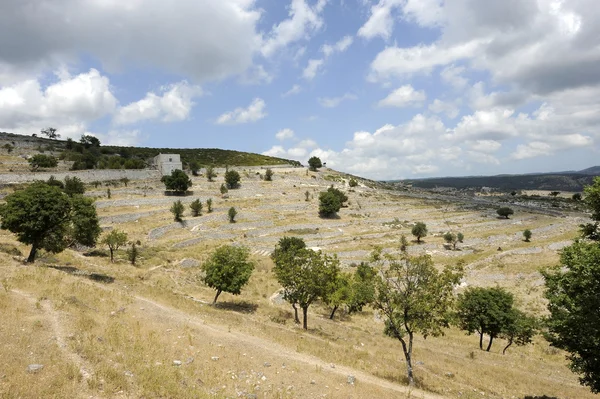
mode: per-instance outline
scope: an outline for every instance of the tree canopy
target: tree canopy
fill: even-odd
[[[400,341],[407,364],[407,374],[410,386],[414,384],[412,361],[413,338],[416,333],[425,336],[438,336],[443,334],[443,328],[448,327],[451,319],[451,310],[454,299],[453,290],[454,286],[459,283],[462,276],[462,268],[446,266],[441,273],[437,271],[430,256],[426,255],[411,257],[404,255],[399,258],[388,255],[381,256],[380,250],[376,250],[372,256],[373,260],[380,261],[385,260],[389,265],[388,269],[383,269],[383,277],[379,277],[376,286],[376,292],[373,307],[379,311],[385,322],[385,334]]]
[[[6,229],[16,234],[19,241],[32,246],[27,262],[34,262],[37,251],[43,249],[49,252],[56,253],[63,251],[67,246],[77,243],[89,246],[94,246],[100,232],[98,219],[92,199],[86,198],[76,195],[72,198],[63,193],[60,188],[41,182],[36,182],[26,188],[8,195],[5,199],[6,203],[0,207],[0,215],[2,219],[1,228]]]
[[[324,254],[320,251],[314,251],[305,247],[304,241],[298,238],[283,237],[279,242],[273,254],[275,265],[273,270],[278,281],[282,286],[285,300],[292,304],[295,311],[296,320],[298,321],[296,303],[303,310],[303,328],[308,329],[307,314],[310,305],[320,298],[325,298],[334,285],[339,271],[339,260],[335,257]]]
[[[312,171],[316,171],[323,166],[321,161],[319,157],[313,156],[308,161],[309,169]]]
[[[111,262],[114,262],[114,251],[118,250],[118,248],[123,246],[127,244],[127,240],[128,238],[127,233],[116,229],[113,229],[102,238],[101,243],[109,247],[110,254],[110,258]]]
[[[42,154],[37,154],[27,160],[31,166],[35,170],[42,168],[50,168],[58,166],[58,160],[54,156]]]
[[[240,179],[240,175],[237,171],[233,170],[228,170],[225,174],[225,181],[229,189],[234,189],[238,187],[239,185]]]
[[[180,194],[184,193],[192,186],[192,182],[186,173],[181,170],[177,169],[172,171],[171,175],[162,176],[161,181],[164,183],[167,190],[172,190]]]
[[[319,215],[322,217],[334,217],[341,208],[344,202],[348,201],[348,198],[345,193],[331,186],[327,191],[320,193],[319,198]]]
[[[412,235],[413,235],[417,238],[417,242],[420,243],[422,238],[428,235],[428,231],[425,223],[421,222],[417,222],[413,227],[411,231]]]
[[[204,283],[217,291],[213,303],[214,305],[222,292],[227,292],[236,295],[240,295],[242,287],[246,285],[254,269],[254,263],[249,258],[249,248],[227,245],[218,248],[202,266],[202,270],[206,273],[203,279]]]
[[[509,216],[514,214],[514,212],[511,208],[507,207],[502,207],[496,210],[498,215],[507,219],[509,219]]]
[[[580,226],[583,237],[589,239],[596,241],[600,241],[600,177],[595,177],[592,185],[586,186],[584,189],[585,197],[584,202],[591,212],[592,223],[583,224]]]
[[[545,280],[546,290],[545,295],[549,302],[548,307],[551,316],[547,319],[548,332],[546,337],[552,345],[567,351],[571,370],[580,375],[580,382],[589,387],[593,393],[600,393],[600,320],[600,255],[600,245],[596,242],[575,242],[574,244],[563,249],[559,265],[543,273]]]

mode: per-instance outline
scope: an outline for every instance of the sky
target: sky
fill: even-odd
[[[577,170],[600,164],[600,6],[593,0],[89,0],[1,0],[0,5],[0,131],[30,135],[53,126],[63,138],[94,134],[103,144],[181,148],[220,148],[260,153],[304,162],[316,155],[329,167],[368,178],[385,179]]]

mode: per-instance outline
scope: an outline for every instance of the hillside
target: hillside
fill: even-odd
[[[97,168],[106,169],[111,169],[115,168],[110,161],[116,157],[121,161],[129,159],[142,161],[139,165],[134,163],[132,168],[142,168],[147,165],[152,158],[160,153],[173,153],[180,154],[182,162],[186,165],[195,160],[201,165],[210,165],[222,167],[229,166],[293,165],[300,166],[298,161],[232,150],[192,148],[157,148],[110,146],[100,145],[94,155],[97,159]],[[0,132],[0,156],[4,155],[0,162],[15,164],[24,164],[27,169],[27,162],[18,159],[20,155],[30,155],[41,152],[55,155],[66,161],[78,161],[85,149],[80,143],[64,140],[53,140],[41,137],[36,137]]]
[[[204,176],[193,177],[193,194],[180,198],[186,206],[183,223],[174,222],[169,210],[175,198],[164,195],[164,187],[157,177],[98,186],[88,185],[86,195],[94,198],[104,232],[114,229],[126,231],[129,241],[139,241],[139,264],[129,265],[125,248],[118,249],[115,264],[109,261],[107,247],[70,249],[56,255],[42,254],[33,266],[22,262],[30,247],[19,243],[9,231],[0,230],[0,341],[0,397],[15,398],[65,397],[74,398],[421,398],[523,398],[529,396],[595,398],[566,367],[565,353],[550,347],[540,335],[531,346],[513,347],[502,356],[503,341],[496,342],[490,353],[478,349],[477,338],[451,327],[443,337],[416,337],[414,359],[418,389],[406,387],[406,370],[400,343],[385,336],[381,316],[369,307],[353,315],[341,309],[333,320],[328,320],[331,309],[321,302],[309,308],[309,331],[295,325],[291,306],[281,298],[270,255],[279,239],[285,235],[303,238],[309,246],[339,257],[344,271],[352,272],[356,264],[368,260],[373,247],[381,246],[385,253],[397,254],[401,233],[409,237],[414,222],[425,221],[430,232],[422,244],[410,244],[409,254],[430,254],[438,267],[463,261],[467,272],[458,292],[468,286],[504,287],[516,296],[519,308],[531,314],[544,315],[543,281],[538,269],[558,263],[558,251],[570,243],[586,216],[557,208],[552,215],[514,204],[515,214],[509,221],[496,218],[496,204],[475,202],[468,198],[446,197],[427,199],[420,193],[385,190],[362,178],[354,189],[348,187],[349,176],[326,168],[315,174],[303,168],[276,168],[272,183],[261,179],[264,170],[258,167],[239,167],[241,186],[222,197],[219,192],[225,170],[220,168],[215,182],[208,182]],[[239,296],[222,293],[219,306],[209,306],[216,292],[200,282],[200,267],[217,246],[225,244],[248,246],[257,269]],[[318,194],[332,184],[348,193],[348,207],[342,208],[337,219],[318,218]],[[191,218],[188,206],[193,199],[213,200],[214,212]],[[466,237],[455,252],[444,246],[443,233],[449,230],[463,232]],[[228,223],[226,211],[231,207],[238,209],[237,223]],[[524,228],[533,231],[532,243],[521,240]],[[3,197],[14,189],[7,187],[0,190]]]
[[[539,190],[581,192],[584,186],[592,183],[594,176],[600,176],[600,167],[596,166],[577,172],[567,172],[536,174],[510,175],[484,176],[448,177],[444,177],[421,179],[411,179],[399,181],[393,181],[411,185],[414,187],[426,188],[447,187],[459,189],[466,189],[470,188],[477,189],[484,187],[494,188],[502,191],[523,190]]]

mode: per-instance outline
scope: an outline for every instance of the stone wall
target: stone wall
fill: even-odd
[[[30,182],[36,180],[46,180],[53,175],[56,179],[63,180],[66,176],[77,177],[87,183],[95,181],[99,181],[118,180],[123,178],[127,178],[131,180],[159,179],[161,174],[156,170],[116,170],[104,169],[102,170],[90,170],[59,172],[40,172],[18,173],[10,173],[0,174],[0,183],[6,184],[13,183],[21,183]]]

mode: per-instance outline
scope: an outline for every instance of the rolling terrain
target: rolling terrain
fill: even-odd
[[[539,335],[530,346],[512,347],[502,356],[502,339],[488,352],[478,350],[477,338],[451,327],[443,337],[416,338],[414,358],[417,389],[406,387],[406,368],[399,342],[384,336],[382,319],[370,308],[352,316],[342,311],[331,321],[328,308],[322,304],[309,308],[308,332],[293,322],[292,307],[280,298],[270,255],[279,239],[285,235],[303,238],[308,245],[338,256],[345,271],[351,271],[379,245],[387,253],[398,254],[400,234],[410,237],[411,226],[419,220],[426,223],[430,232],[420,245],[412,242],[408,250],[410,254],[430,254],[438,267],[465,261],[466,275],[457,292],[469,286],[504,287],[515,295],[519,309],[540,316],[546,313],[540,269],[557,263],[559,250],[569,244],[588,215],[559,207],[550,212],[514,203],[515,215],[507,220],[497,218],[494,198],[485,203],[468,197],[436,196],[421,192],[388,190],[376,183],[360,179],[357,188],[348,187],[349,176],[327,168],[312,173],[303,168],[276,168],[272,183],[261,179],[265,169],[240,165],[241,186],[222,197],[219,192],[225,169],[219,169],[214,183],[201,176],[193,177],[192,194],[179,198],[164,195],[164,187],[157,177],[120,183],[110,182],[111,198],[107,198],[107,185],[88,185],[86,195],[94,198],[103,230],[123,229],[131,241],[140,241],[140,259],[135,267],[127,262],[124,248],[118,251],[115,264],[107,258],[107,247],[70,249],[56,255],[42,254],[33,266],[22,263],[29,248],[19,243],[11,232],[0,230],[0,341],[0,398],[72,397],[79,398],[435,398],[520,398],[545,395],[561,398],[594,398],[566,366],[565,353],[553,348]],[[217,306],[210,305],[215,292],[202,284],[200,266],[216,247],[225,243],[249,247],[257,268],[239,297],[223,293]],[[349,205],[340,210],[338,219],[318,218],[318,194],[333,185],[347,192]],[[208,200],[212,197],[214,212],[191,218],[188,205],[195,199]],[[442,236],[446,231],[463,232],[466,238],[456,251],[446,248]],[[174,222],[169,207],[178,198],[187,206],[183,223]],[[229,223],[226,211],[233,206],[238,210],[237,223]],[[532,242],[522,240],[523,229],[532,230]],[[15,189],[6,185],[3,196]],[[30,365],[44,366],[33,371]]]

